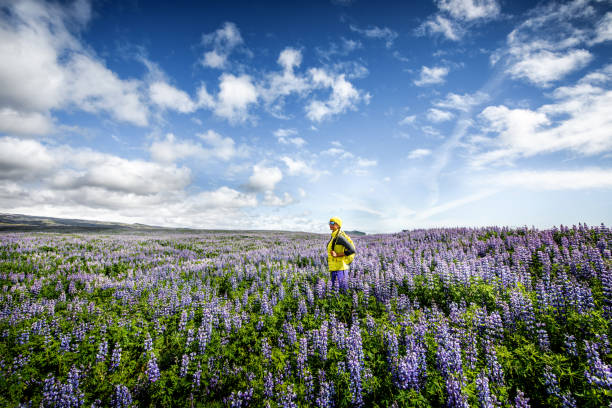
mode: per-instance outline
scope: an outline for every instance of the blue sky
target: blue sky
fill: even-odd
[[[0,0],[0,212],[140,223],[176,227],[325,231],[329,216],[343,217],[346,228],[373,233],[415,228],[494,225],[550,227],[561,224],[612,224],[612,1],[518,2],[489,0],[381,1],[250,2],[49,2]]]

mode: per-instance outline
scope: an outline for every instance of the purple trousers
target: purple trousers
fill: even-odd
[[[338,286],[340,290],[345,291],[348,289],[348,270],[340,270],[338,271],[330,271],[331,275],[331,279],[332,285],[335,285],[336,281],[338,282]]]

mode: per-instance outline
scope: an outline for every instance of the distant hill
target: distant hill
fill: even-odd
[[[17,214],[8,214],[0,213],[0,231],[30,231],[69,232],[107,230],[107,231],[114,230],[135,230],[152,230],[163,229],[162,227],[158,227],[141,224],[132,224],[75,219],[56,218],[50,217],[32,216]]]
[[[367,234],[364,232],[353,230],[355,231],[344,231],[349,235],[358,236],[362,236]]]
[[[223,230],[219,229],[211,230],[184,228],[169,228],[136,223],[132,224],[89,220],[58,218],[50,217],[0,213],[0,232],[24,232],[28,231],[55,232],[66,232],[64,233],[76,232],[156,232],[215,233],[213,232],[232,233],[248,232],[255,233],[269,233],[273,232],[290,233],[286,231],[256,230]],[[354,236],[365,235],[365,233],[358,231],[347,231],[348,234]],[[291,232],[300,234],[302,232]]]

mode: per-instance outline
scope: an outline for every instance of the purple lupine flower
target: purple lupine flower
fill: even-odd
[[[585,371],[585,377],[590,384],[594,384],[602,388],[608,389],[612,389],[612,367],[606,364],[602,361],[598,350],[599,344],[594,342],[585,341],[585,349],[588,363],[588,367]]]
[[[232,408],[239,408],[248,406],[253,394],[253,387],[243,391],[232,392],[230,396],[224,401],[226,405]]]
[[[352,402],[354,406],[363,406],[362,391],[362,373],[364,362],[364,356],[362,346],[361,336],[358,321],[356,320],[351,327],[348,344],[347,355],[347,364],[351,378],[350,385],[352,397]]]
[[[181,332],[185,330],[187,321],[187,313],[184,309],[181,314],[181,316],[178,327],[178,331]]]
[[[569,391],[561,395],[561,400],[563,408],[576,408],[576,402],[574,398]]]
[[[565,337],[564,344],[567,354],[571,356],[576,357],[578,356],[576,340],[575,341],[575,336],[565,334]]]
[[[538,341],[540,348],[542,351],[546,351],[550,350],[550,344],[547,330],[545,325],[541,323],[537,323],[536,326],[538,327],[537,331]]]
[[[112,398],[111,402],[113,408],[128,408],[132,403],[132,398],[131,394],[129,390],[126,386],[120,384],[115,386],[115,392]]]
[[[297,341],[297,334],[295,328],[289,322],[285,321],[283,325],[283,329],[287,337],[287,338],[289,345],[294,345]]]
[[[180,371],[179,374],[180,377],[185,377],[187,374],[188,369],[190,360],[188,355],[187,354],[183,354],[182,358]]]
[[[278,403],[280,407],[287,408],[297,408],[297,403],[296,405],[295,399],[297,398],[297,394],[294,392],[293,385],[289,384],[284,391],[281,393],[280,398]]]
[[[121,357],[122,349],[120,345],[116,343],[111,356],[111,362],[110,369],[111,371],[117,369],[119,366],[121,361]]]
[[[478,393],[479,403],[481,408],[493,408],[499,405],[494,395],[492,395],[489,386],[489,380],[485,373],[481,372],[478,376],[476,380],[476,384]]]
[[[202,374],[201,366],[200,362],[198,362],[198,366],[193,376],[193,386],[199,388],[200,386],[201,372]]]
[[[271,348],[268,342],[268,338],[263,338],[262,341],[262,353],[264,358],[267,363],[271,362]]]
[[[467,397],[462,390],[462,384],[463,382],[458,373],[454,373],[446,379],[446,384],[447,400],[446,405],[450,408],[469,408]]]
[[[320,357],[322,361],[327,361],[328,339],[328,327],[329,323],[326,319],[321,325],[318,331],[318,335],[316,337],[316,342],[315,347],[318,351]]]
[[[331,382],[326,381],[325,372],[319,368],[318,378],[319,376],[319,393],[316,399],[316,406],[323,408],[331,408],[333,405],[334,388]]]
[[[517,394],[514,401],[514,407],[517,408],[530,408],[529,402],[529,398],[526,398],[525,394],[520,390],[517,389]]]
[[[105,361],[108,351],[108,343],[106,339],[104,338],[100,344],[98,350],[98,352],[96,358],[96,362],[101,362]]]
[[[304,378],[304,373],[306,366],[308,350],[307,338],[302,336],[299,340],[299,350],[297,358],[297,373],[299,378],[303,380]]]
[[[155,352],[150,352],[150,356],[147,365],[146,373],[150,383],[153,383],[159,380],[161,376],[157,363],[156,357],[154,353]]]
[[[489,342],[485,347],[485,356],[488,369],[492,380],[499,385],[504,385],[505,382],[504,377],[503,369],[497,358],[497,354],[494,347],[493,343]]]
[[[271,399],[274,395],[274,377],[272,373],[267,371],[264,377],[264,396],[269,399]]]
[[[556,374],[552,370],[551,366],[545,366],[543,376],[544,374],[544,379],[546,387],[547,393],[552,396],[560,397],[561,393],[558,380]]]
[[[146,354],[147,353],[151,352],[153,349],[153,341],[151,337],[150,333],[147,333],[145,337],[144,346]]]
[[[190,328],[190,329],[187,330],[186,343],[185,348],[187,351],[194,340],[194,330]]]
[[[306,390],[306,400],[308,401],[312,401],[314,397],[314,381],[310,369],[306,368],[305,371],[303,379]]]

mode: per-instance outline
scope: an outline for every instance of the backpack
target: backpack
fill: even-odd
[[[331,247],[333,249],[337,241],[338,237],[339,234],[343,234],[344,238],[348,240],[353,246],[355,249],[355,253],[352,254],[345,257],[344,262],[347,265],[351,264],[353,261],[355,257],[356,253],[356,247],[354,243],[350,237],[343,231],[339,231],[339,232],[333,240]]]

